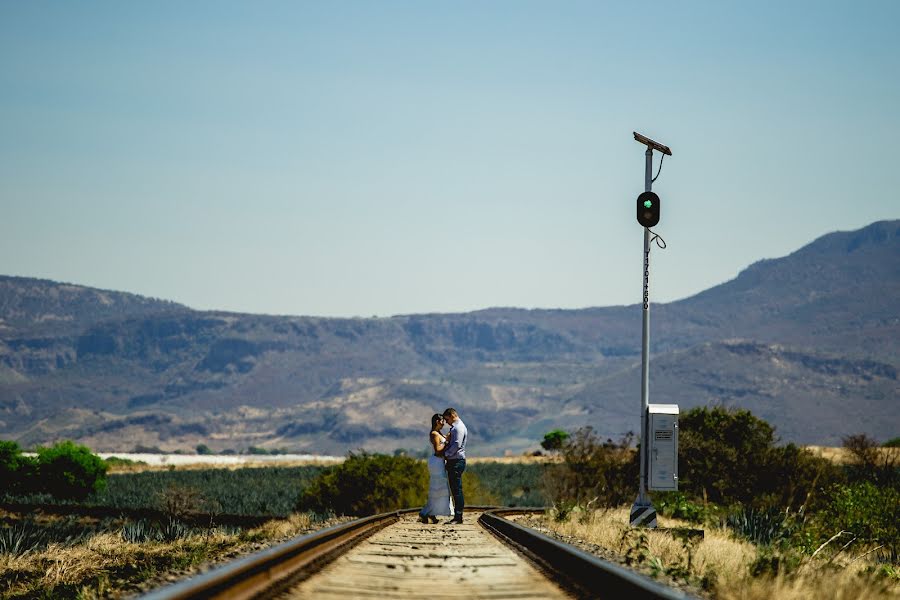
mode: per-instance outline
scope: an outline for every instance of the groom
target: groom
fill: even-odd
[[[444,451],[449,484],[455,507],[455,516],[446,524],[461,524],[463,520],[464,501],[462,483],[462,475],[466,467],[465,452],[467,433],[466,427],[455,409],[447,408],[443,414],[445,420],[451,427],[449,434],[449,440]]]

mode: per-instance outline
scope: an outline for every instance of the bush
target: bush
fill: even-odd
[[[140,454],[163,454],[166,452],[157,446],[146,446],[138,444],[134,447],[133,452]]]
[[[589,426],[578,430],[562,447],[563,464],[549,465],[544,474],[544,488],[546,497],[558,508],[565,505],[579,505],[616,506],[631,500],[637,487],[639,466],[638,455],[632,446],[633,434],[629,433],[618,442],[608,439],[603,443]]]
[[[212,450],[205,444],[200,444],[196,446],[196,453],[199,455],[210,455],[214,454]]]
[[[885,447],[889,447],[896,448],[900,447],[900,437],[896,437],[887,441],[882,445]]]
[[[900,479],[900,452],[891,448],[886,449],[879,446],[876,440],[864,434],[849,435],[842,439],[844,449],[850,454],[850,463],[847,469],[851,479],[855,481],[871,481],[883,485],[896,485]]]
[[[871,482],[861,482],[848,485],[836,485],[830,488],[828,495],[828,506],[816,514],[814,524],[822,541],[841,531],[847,531],[857,538],[858,543],[863,544],[884,545],[891,557],[892,562],[896,562],[900,551],[900,491],[895,487],[880,487]]]
[[[28,485],[34,473],[34,461],[29,457],[24,456],[18,444],[12,441],[0,441],[0,481],[5,482],[0,495],[7,494],[12,495],[28,491]]]
[[[425,463],[409,457],[362,453],[357,454],[351,453],[344,462],[323,472],[303,490],[298,500],[298,508],[303,511],[325,512],[331,510],[338,514],[360,516],[375,514],[398,509],[424,505],[427,499],[429,476]]]
[[[49,448],[38,448],[37,467],[40,489],[60,499],[83,499],[92,493],[105,489],[107,465],[101,458],[91,452],[89,448],[65,440]]]
[[[840,470],[829,462],[796,445],[775,446],[774,428],[765,421],[756,417],[746,410],[729,410],[722,407],[709,408],[700,407],[691,410],[681,417],[679,425],[679,486],[688,495],[721,504],[744,503],[748,505],[790,507],[806,504],[816,490],[841,479]]]
[[[709,408],[698,407],[681,416],[679,424],[679,484],[687,492],[718,503],[751,501],[758,493],[774,440],[774,428],[764,421],[755,417],[747,410],[728,410],[722,407]]]
[[[804,512],[820,509],[825,501],[822,491],[835,484],[844,482],[846,478],[842,469],[831,461],[793,444],[771,448],[764,466],[765,471],[760,482],[761,486],[756,504],[767,507],[776,507],[786,510],[797,510]]]
[[[654,494],[653,503],[660,515],[684,520],[692,523],[703,524],[711,515],[710,506],[692,502],[681,492],[661,492]]]

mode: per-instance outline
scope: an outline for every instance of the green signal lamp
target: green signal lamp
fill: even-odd
[[[639,195],[637,199],[637,219],[640,225],[644,227],[652,227],[658,225],[660,218],[660,212],[661,204],[659,196],[653,192],[648,191]]]

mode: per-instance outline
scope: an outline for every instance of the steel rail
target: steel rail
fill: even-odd
[[[500,539],[530,559],[543,569],[552,573],[558,583],[580,598],[626,598],[630,600],[693,600],[697,598],[681,590],[666,586],[648,577],[585,552],[574,546],[560,542],[532,529],[522,526],[502,517],[516,514],[542,512],[546,509],[529,509],[514,508],[489,510],[481,515],[478,522]]]
[[[233,599],[238,600],[273,596],[304,579],[374,533],[399,521],[400,515],[420,510],[416,508],[389,512],[360,519],[301,536],[274,547],[225,564],[206,573],[141,595],[142,600]],[[668,587],[645,576],[582,551],[504,518],[517,514],[531,514],[544,512],[545,508],[507,508],[472,506],[466,510],[484,511],[478,522],[495,536],[551,575],[551,579],[579,598],[625,598],[637,600],[692,600],[696,598],[680,590]]]
[[[349,546],[354,545],[379,530],[398,521],[401,514],[409,511],[393,511],[352,521],[298,537],[274,547],[228,563],[207,573],[152,591],[140,598],[147,600],[227,599],[242,600],[256,597],[276,586],[290,585],[300,580],[303,572],[321,566],[339,555]]]
[[[172,600],[229,599],[242,600],[261,597],[264,592],[267,596],[297,583],[350,548],[381,529],[399,521],[400,515],[420,511],[418,507],[370,516],[297,537],[282,544],[227,563],[204,574],[162,587],[139,597],[143,600]],[[496,508],[495,506],[471,506],[466,510],[484,510]]]

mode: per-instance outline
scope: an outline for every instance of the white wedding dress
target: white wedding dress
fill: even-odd
[[[420,515],[431,516],[452,516],[454,512],[453,503],[450,493],[444,457],[434,456],[433,448],[429,446],[431,453],[427,461],[430,478],[429,483],[428,502],[422,510]]]

